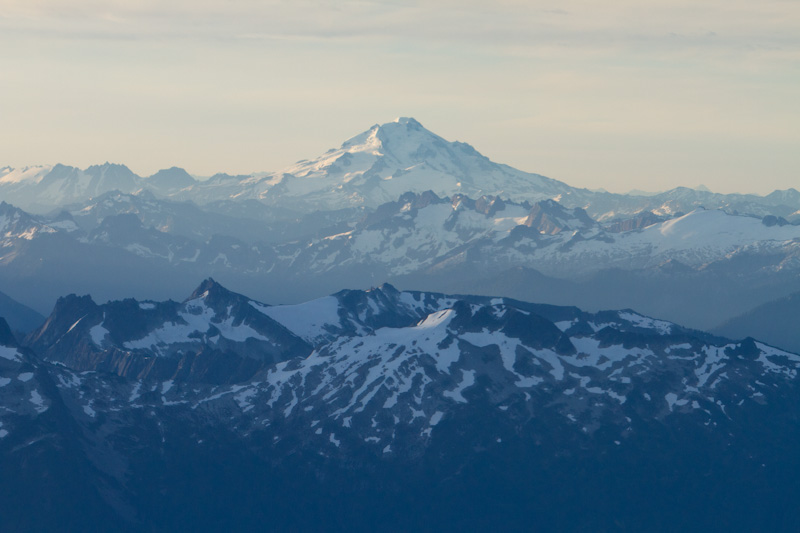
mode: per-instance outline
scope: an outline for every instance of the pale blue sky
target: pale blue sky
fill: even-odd
[[[0,166],[64,163],[83,167],[106,161],[125,163],[142,176],[176,164],[197,175],[279,170],[299,159],[314,157],[374,124],[410,115],[446,139],[466,141],[493,160],[581,186],[619,191],[704,185],[721,192],[766,192],[800,185],[800,6],[796,0],[599,1],[410,1],[200,1],[0,0]]]

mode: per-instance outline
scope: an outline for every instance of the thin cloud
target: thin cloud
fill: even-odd
[[[695,2],[674,1],[640,2],[617,1],[608,3],[568,1],[555,8],[548,2],[508,2],[444,1],[424,3],[409,2],[255,1],[173,1],[159,2],[7,0],[0,3],[4,30],[24,29],[29,32],[105,36],[114,40],[119,32],[142,38],[251,39],[301,39],[405,41],[412,39],[423,43],[490,48],[506,47],[525,48],[549,47],[570,48],[613,47],[654,49],[723,47],[743,49],[747,47],[782,50],[800,48],[800,3],[769,1],[755,3],[736,0]]]

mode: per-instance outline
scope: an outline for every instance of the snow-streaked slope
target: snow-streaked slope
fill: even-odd
[[[524,309],[525,304],[499,299],[480,304],[441,298],[442,307],[411,326],[382,328],[337,338],[318,347],[308,358],[285,361],[253,378],[253,382],[216,390],[212,398],[191,400],[198,408],[226,397],[251,417],[256,427],[291,420],[307,424],[321,444],[330,438],[368,442],[379,455],[388,446],[396,446],[395,431],[400,427],[429,439],[433,427],[463,405],[489,400],[501,418],[510,405],[528,405],[534,412],[542,402],[563,417],[564,423],[592,433],[600,426],[593,419],[615,420],[621,436],[630,430],[631,417],[640,417],[644,410],[656,419],[676,414],[698,417],[711,426],[729,415],[727,410],[747,402],[762,403],[779,381],[797,379],[800,357],[750,340],[739,342],[718,339],[627,311],[592,315],[574,311],[563,332],[547,319]],[[317,305],[308,307],[310,322],[322,318],[312,314]]]
[[[245,342],[249,339],[264,341],[270,340],[248,324],[238,321],[232,316],[218,316],[214,309],[209,307],[202,297],[186,302],[174,321],[167,322],[148,332],[145,336],[124,342],[123,346],[128,349],[135,350],[141,350],[146,349],[158,354],[163,354],[175,345],[192,344],[205,337],[209,337],[209,341],[213,342],[225,339],[236,342]],[[93,335],[94,344],[101,345]]]
[[[0,168],[0,187],[12,184],[33,184],[41,182],[44,176],[50,172],[53,167],[49,165],[43,165],[41,166],[25,167],[16,169],[8,167]]]
[[[640,243],[646,242],[652,244],[654,252],[659,253],[692,249],[711,249],[720,252],[729,251],[737,247],[758,242],[770,243],[771,242],[780,243],[800,238],[800,226],[785,225],[769,227],[756,218],[745,216],[732,216],[718,210],[709,210],[699,209],[681,217],[651,226],[640,232],[627,233],[621,238],[621,242]]]
[[[256,302],[251,302],[251,305],[261,312],[275,320],[294,333],[308,342],[314,343],[327,338],[331,331],[337,331],[341,326],[341,321],[339,316],[340,304],[338,299],[332,295],[304,303],[295,305],[265,306]]]
[[[438,301],[441,306],[412,323],[353,331],[321,343],[313,352],[263,367],[255,374],[221,383],[192,379],[181,372],[119,378],[104,367],[89,373],[42,360],[23,348],[12,359],[0,358],[0,452],[5,466],[4,495],[25,489],[17,505],[28,511],[32,493],[47,499],[43,517],[58,504],[58,521],[29,530],[55,530],[76,500],[100,486],[133,511],[129,529],[143,529],[140,517],[169,514],[165,521],[145,523],[146,529],[168,530],[190,523],[195,529],[266,506],[266,512],[235,530],[259,529],[290,507],[313,518],[279,522],[282,530],[324,529],[334,515],[350,528],[370,530],[377,521],[353,522],[365,514],[364,495],[375,492],[368,514],[381,509],[388,490],[403,501],[388,514],[392,524],[409,513],[428,512],[402,530],[449,529],[472,504],[479,508],[462,529],[477,523],[498,529],[498,517],[512,512],[523,519],[501,524],[499,530],[514,530],[544,523],[539,508],[530,518],[524,514],[552,489],[555,530],[565,529],[562,502],[578,498],[571,510],[582,517],[591,501],[591,518],[567,530],[615,529],[632,502],[647,508],[632,523],[645,529],[654,521],[648,501],[690,491],[683,500],[668,500],[660,526],[678,509],[693,509],[722,489],[718,475],[736,469],[723,483],[738,490],[732,504],[725,491],[706,507],[723,511],[710,517],[706,508],[675,524],[675,531],[731,520],[730,509],[744,505],[742,520],[776,499],[774,487],[796,477],[796,455],[799,357],[749,339],[738,341],[719,338],[645,317],[629,310],[594,313],[502,299],[399,293],[386,287],[369,292],[351,291],[336,295],[337,315],[356,317],[376,306],[376,316],[404,314],[395,304],[419,308]],[[797,495],[786,491],[772,509],[750,521],[744,529],[757,531],[773,514],[780,514]],[[331,321],[331,300],[306,307],[308,321],[317,325]],[[112,313],[80,319],[105,324],[93,331],[106,342],[117,332]],[[422,491],[419,504],[405,496],[448,481],[454,486],[434,502]],[[126,301],[124,318],[137,323],[136,310],[157,310],[163,303]],[[214,295],[203,288],[188,301],[213,307]],[[108,514],[89,523],[69,521],[83,531],[109,524]],[[481,522],[486,506],[499,494],[500,512]],[[214,364],[239,365],[241,359],[219,358]],[[295,309],[288,313],[302,330],[302,314]],[[355,495],[358,500],[347,515],[341,509]],[[243,501],[242,512],[230,513],[232,501]],[[79,479],[58,492],[54,484]],[[614,511],[608,522],[597,522],[610,508]],[[478,483],[477,497],[470,497],[470,483]],[[183,362],[202,366],[202,357]],[[264,308],[244,298],[253,311]],[[505,505],[520,489],[513,506]],[[95,504],[79,509],[81,517]]]
[[[282,270],[292,269],[320,274],[368,264],[388,277],[435,270],[446,270],[456,265],[469,264],[481,271],[525,266],[558,277],[584,274],[610,268],[637,269],[654,267],[671,260],[695,268],[728,258],[733,254],[777,254],[790,257],[800,248],[800,225],[769,225],[755,217],[730,215],[722,211],[699,209],[681,217],[626,232],[610,232],[593,222],[580,210],[567,210],[555,202],[544,202],[529,208],[509,202],[489,213],[481,212],[459,200],[420,202],[421,197],[406,195],[407,200],[394,204],[393,210],[383,209],[385,216],[360,222],[353,230],[307,243],[292,254],[286,251],[276,266]]]
[[[411,447],[427,446],[436,426],[479,404],[502,419],[512,406],[516,416],[525,412],[556,417],[550,421],[589,435],[601,427],[618,439],[628,438],[642,420],[664,420],[671,416],[685,416],[713,428],[744,404],[762,404],[773,400],[774,390],[797,378],[800,357],[749,339],[733,341],[686,329],[627,310],[586,313],[574,308],[535,305],[506,299],[395,291],[390,285],[369,291],[347,291],[300,306],[267,306],[246,300],[254,312],[267,313],[317,344],[313,352],[268,365],[246,380],[220,385],[178,377],[129,381],[105,398],[117,410],[182,406],[205,417],[233,420],[232,431],[246,433],[270,427],[300,430],[311,445],[338,452],[364,445],[375,454],[396,453],[409,446],[408,435],[415,436]],[[202,305],[204,311],[186,320],[198,320],[210,311],[206,290],[188,299],[189,309]],[[58,385],[66,395],[78,394],[82,379],[65,375]],[[74,400],[85,417],[97,415],[91,397],[82,393]],[[164,304],[147,303],[146,308],[157,308]],[[396,324],[377,326],[381,319]]]
[[[625,268],[643,268],[660,264],[669,260],[677,260],[689,266],[696,267],[724,258],[736,253],[750,252],[757,253],[791,253],[800,243],[800,225],[768,226],[755,217],[729,215],[722,211],[698,209],[686,215],[641,229],[612,235],[609,240],[591,239],[575,243],[567,249],[552,249],[534,253],[534,257],[552,265],[559,262],[571,264],[573,270],[579,269],[580,265],[592,265],[596,268],[620,267]]]

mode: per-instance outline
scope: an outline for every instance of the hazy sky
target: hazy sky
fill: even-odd
[[[197,175],[279,170],[299,159],[314,157],[374,124],[409,115],[446,139],[466,141],[493,160],[580,186],[620,191],[706,185],[719,192],[767,192],[776,188],[800,187],[800,0],[693,0],[459,1],[51,0],[0,0],[0,166],[63,163],[82,167],[106,161],[124,163],[143,176],[176,164]]]

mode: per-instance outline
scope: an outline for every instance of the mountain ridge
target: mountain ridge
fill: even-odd
[[[281,530],[321,526],[302,509],[335,513],[342,523],[324,522],[333,530],[369,530],[391,518],[405,529],[474,524],[501,526],[505,530],[524,529],[533,522],[552,530],[633,524],[639,530],[655,519],[660,526],[713,525],[732,519],[748,528],[794,520],[793,515],[776,515],[800,490],[783,479],[798,472],[796,414],[800,357],[749,339],[731,341],[624,310],[587,313],[576,308],[549,306],[500,298],[399,291],[386,283],[367,291],[348,290],[297,306],[263,306],[206,278],[185,303],[199,307],[202,300],[228,315],[211,317],[206,334],[233,315],[238,301],[312,341],[309,351],[225,383],[173,373],[121,377],[111,369],[78,370],[55,358],[51,363],[27,347],[2,347],[0,360],[0,466],[11,475],[0,477],[0,487],[14,506],[0,516],[0,525],[47,529],[66,517],[78,528],[99,519],[134,530],[205,526],[220,513],[239,530],[267,524]],[[58,315],[78,303],[86,324],[71,324],[73,317],[51,318],[51,327],[60,330],[46,344],[71,352],[65,333],[80,333],[89,344],[98,314],[106,333],[93,335],[100,344],[130,340],[123,334],[142,310],[163,324],[177,319],[158,310],[181,303],[126,300],[97,305],[88,297],[63,297]],[[53,513],[38,513],[42,499],[24,497],[44,490]],[[180,357],[162,350],[160,358]]]

